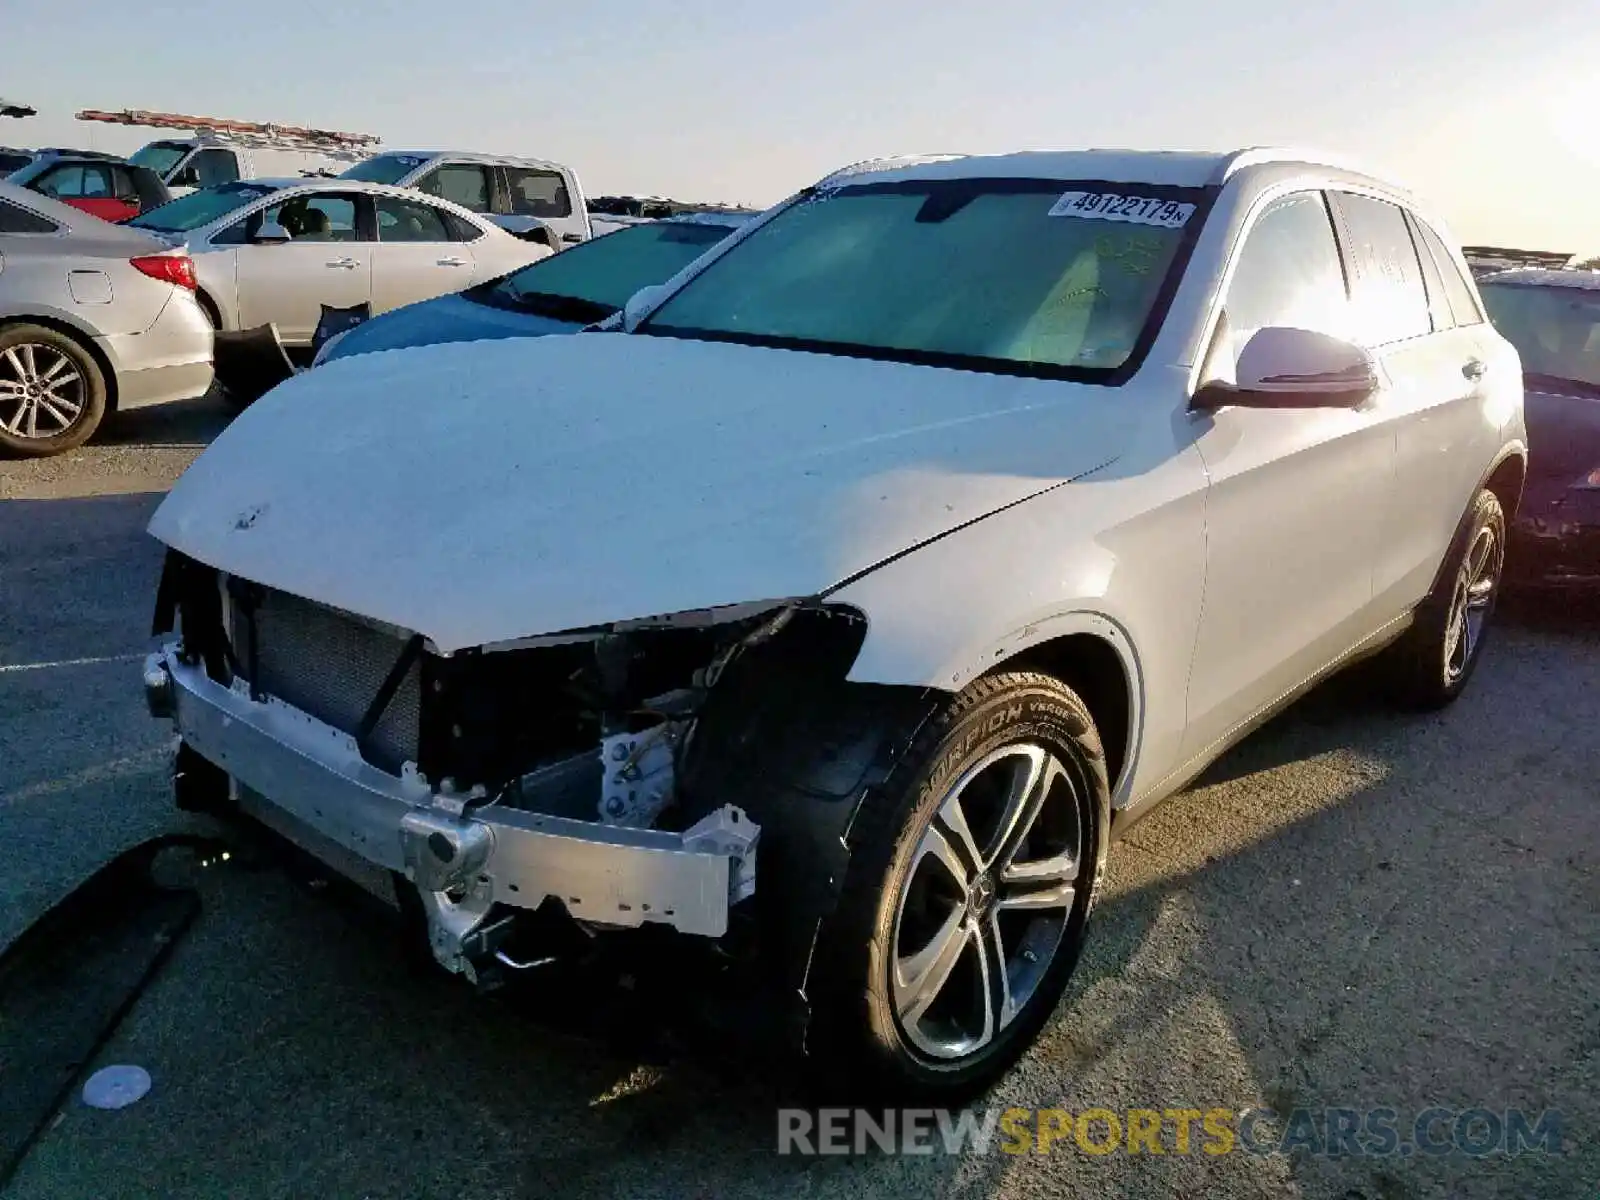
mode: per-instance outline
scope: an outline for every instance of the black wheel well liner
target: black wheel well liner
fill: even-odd
[[[50,329],[68,338],[83,349],[96,363],[100,370],[106,387],[106,412],[116,412],[118,405],[118,388],[116,372],[102,348],[97,345],[91,335],[68,322],[53,317],[29,314],[0,318],[0,331],[14,325],[34,325]]]
[[[222,327],[220,308],[204,289],[197,287],[195,292],[197,302],[210,321],[214,330],[220,331]]]
[[[1483,475],[1467,499],[1457,526],[1423,601],[1423,605],[1441,603],[1441,593],[1457,551],[1463,544],[1476,499],[1480,492],[1486,489],[1492,492],[1500,503],[1508,525],[1514,519],[1519,507],[1527,469],[1526,453],[1516,447],[1504,451]]]
[[[1074,633],[1039,643],[994,666],[990,673],[1034,670],[1051,676],[1075,692],[1083,701],[1094,720],[1106,756],[1107,776],[1114,794],[1129,757],[1129,741],[1133,708],[1133,687],[1121,656],[1108,640],[1091,633]]]

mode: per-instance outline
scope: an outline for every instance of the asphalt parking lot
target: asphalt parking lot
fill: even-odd
[[[1565,1153],[1481,1156],[1087,1155],[1067,1139],[1049,1153],[807,1158],[774,1154],[780,1092],[696,1053],[639,1053],[532,1019],[517,1006],[411,974],[365,918],[273,870],[207,872],[201,917],[100,1057],[148,1067],[155,1087],[141,1104],[111,1113],[68,1102],[13,1180],[15,1197],[647,1197],[1209,1196],[1405,1200],[1433,1197],[1600,1197],[1600,611],[1524,606],[1503,618],[1471,691],[1448,714],[1404,717],[1373,703],[1358,680],[1334,681],[1253,737],[1121,843],[1085,963],[1042,1042],[988,1100],[994,1107],[1128,1108],[1559,1110]],[[137,682],[160,555],[142,529],[164,490],[227,418],[203,401],[129,415],[100,443],[56,461],[0,464],[0,946],[121,848],[179,827],[165,780],[167,734],[146,716]]]

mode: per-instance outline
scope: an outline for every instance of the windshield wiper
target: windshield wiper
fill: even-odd
[[[497,299],[508,300],[517,308],[554,319],[582,324],[587,324],[607,318],[618,311],[616,307],[587,299],[540,292],[522,292],[507,288],[497,288],[493,294]]]

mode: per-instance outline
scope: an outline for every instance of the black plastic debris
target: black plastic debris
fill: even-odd
[[[76,1083],[199,913],[199,895],[186,869],[222,854],[222,846],[200,839],[176,836],[145,842],[114,859],[43,916],[0,955],[0,1189],[4,1189],[29,1149],[70,1095]]]

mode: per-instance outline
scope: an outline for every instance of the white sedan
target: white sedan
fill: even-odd
[[[483,217],[451,203],[403,189],[343,180],[267,180],[238,181],[193,192],[127,222],[185,247],[197,266],[199,301],[219,331],[249,329],[273,323],[285,347],[309,347],[324,306],[343,309],[368,304],[373,314],[457,291],[517,269],[553,253],[547,246],[514,237]]]

